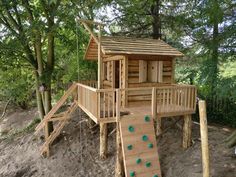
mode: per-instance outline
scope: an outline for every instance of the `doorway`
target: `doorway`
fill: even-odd
[[[115,63],[115,88],[120,88],[120,60],[116,61],[114,61]]]

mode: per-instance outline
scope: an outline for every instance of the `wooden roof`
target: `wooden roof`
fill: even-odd
[[[101,44],[102,56],[105,57],[117,55],[139,55],[160,56],[166,56],[179,57],[184,55],[179,51],[168,44],[162,40],[156,39],[139,38],[135,38],[113,37],[103,36],[101,37],[102,41]],[[97,60],[98,56],[97,57],[97,52],[98,46],[96,42],[92,36],[91,37],[84,58],[88,60]]]

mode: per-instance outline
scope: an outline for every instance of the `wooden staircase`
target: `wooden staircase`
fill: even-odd
[[[68,98],[70,96],[76,91],[77,87],[76,83],[75,85],[74,83],[65,93],[60,99],[53,107],[50,111],[44,118],[36,128],[35,134],[38,134],[40,130],[45,129],[45,142],[40,149],[41,154],[44,155],[49,156],[49,147],[58,136],[63,128],[66,124],[70,118],[72,113],[74,112],[77,107],[77,102],[75,98],[74,101],[66,110],[66,111],[56,114],[56,113],[59,109],[65,102]],[[48,135],[47,130],[48,122],[52,122],[55,124],[53,132],[52,131],[50,135]]]
[[[154,128],[153,120],[151,116],[139,115],[127,115],[129,116],[122,117],[120,123],[121,140],[123,149],[124,164],[126,177],[161,177],[161,172],[159,158],[157,149],[157,145]]]

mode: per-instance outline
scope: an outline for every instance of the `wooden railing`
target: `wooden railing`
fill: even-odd
[[[143,95],[139,93],[143,93],[145,95],[142,101],[149,101],[149,104],[143,104],[143,106],[151,106],[153,114],[159,114],[163,116],[167,115],[190,114],[194,113],[196,108],[196,87],[189,85],[179,85],[175,84],[167,86],[155,87],[138,88],[116,89],[98,89],[79,83],[78,86],[78,104],[84,112],[90,116],[96,123],[101,122],[114,122],[119,120],[120,114],[120,103],[121,105],[120,94],[122,92],[131,93],[134,95]],[[136,98],[140,99],[139,97]]]
[[[169,86],[153,88],[152,95],[152,99],[155,99],[153,95],[154,93],[156,96],[156,108],[157,114],[165,114],[163,113],[176,114],[177,112],[186,113],[195,112],[196,108],[196,98],[197,94],[195,86],[187,85],[172,85],[174,86]]]
[[[97,81],[95,80],[88,80],[84,81],[80,81],[80,85],[81,84],[94,88],[97,88]]]
[[[102,90],[98,90],[99,95],[100,99],[100,117],[100,121],[107,121],[105,122],[114,121],[117,117],[117,104],[119,104],[119,102],[117,98],[121,96],[116,96],[119,95],[119,90],[113,89],[100,89]],[[119,106],[120,108],[120,105]],[[105,119],[107,120],[104,120]]]
[[[78,83],[78,104],[83,111],[88,115],[97,123],[99,121],[97,120],[99,116],[98,111],[99,101],[97,89],[93,88],[89,86]]]

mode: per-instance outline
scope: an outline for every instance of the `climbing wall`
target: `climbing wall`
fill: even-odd
[[[123,152],[125,171],[126,177],[161,177],[161,172],[159,158],[157,150],[157,143],[155,138],[155,134],[153,120],[150,116],[140,115],[137,116],[131,115],[121,118],[120,126],[122,146],[123,146]]]

